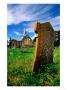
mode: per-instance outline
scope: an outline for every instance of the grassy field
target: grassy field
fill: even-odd
[[[44,65],[43,67],[42,65],[41,72],[38,74],[32,74],[32,69],[34,54],[34,48],[21,48],[23,49],[19,48],[8,48],[7,52],[8,50],[7,58],[8,56],[7,65],[8,65],[7,68],[7,85],[10,86],[59,86],[60,84],[60,48],[58,47],[57,46],[54,50],[54,57],[53,61],[54,63]]]

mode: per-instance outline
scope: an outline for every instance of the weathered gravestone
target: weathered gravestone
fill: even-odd
[[[41,65],[43,65],[47,63],[53,62],[53,57],[54,43],[54,31],[50,23],[48,22],[40,24],[39,22],[35,22],[35,27],[36,39],[36,43],[35,47],[36,45],[35,50],[35,57],[34,61],[33,72],[34,72],[38,73],[40,69]]]

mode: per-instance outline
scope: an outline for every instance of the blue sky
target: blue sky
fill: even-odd
[[[26,30],[29,36],[33,39],[35,36],[34,27],[34,23],[37,19],[40,23],[49,22],[52,24],[52,25],[55,31],[56,30],[60,30],[60,5],[58,4],[8,4],[7,7],[7,39],[9,40],[10,37],[13,39],[21,40],[23,37],[25,30]]]

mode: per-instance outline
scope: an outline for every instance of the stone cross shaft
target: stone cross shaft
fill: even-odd
[[[48,22],[40,24],[37,20],[37,22],[35,22],[35,27],[36,39],[35,52],[34,64],[33,68],[33,72],[37,72],[35,73],[39,72],[41,65],[43,65],[47,63],[53,62],[53,57],[54,43],[54,35],[55,37],[54,31],[50,23]]]

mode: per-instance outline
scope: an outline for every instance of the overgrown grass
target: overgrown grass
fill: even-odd
[[[55,47],[54,52],[54,57],[53,62],[56,63],[60,63],[60,48],[59,47]]]
[[[12,86],[59,86],[60,84],[60,48],[58,47],[57,46],[54,50],[54,59],[53,61],[54,63],[44,65],[43,67],[42,65],[41,72],[37,73],[39,74],[34,74],[32,73],[32,69],[34,54],[34,48],[8,48],[8,53],[7,57],[8,55],[7,66],[8,64],[7,69],[8,69],[7,72],[8,70],[7,75],[7,85]]]

